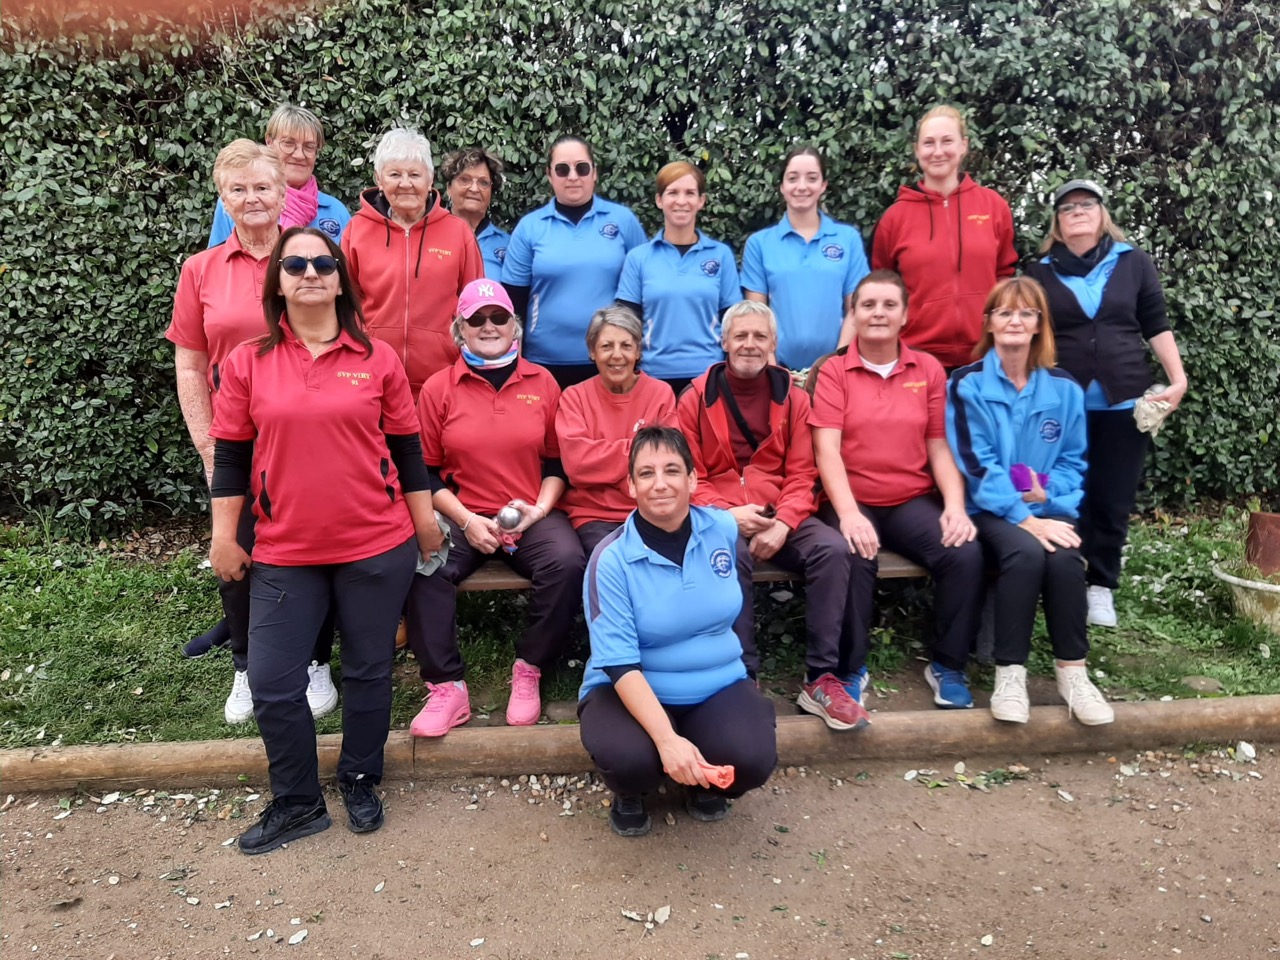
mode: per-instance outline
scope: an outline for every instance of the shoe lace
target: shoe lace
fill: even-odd
[[[963,685],[965,682],[964,674],[958,670],[935,664],[932,668],[935,676],[941,685],[950,684],[958,684]]]
[[[1068,689],[1068,695],[1067,702],[1069,719],[1075,712],[1076,703],[1085,704],[1105,703],[1105,699],[1097,688],[1089,679],[1084,671],[1073,671],[1067,675]]]
[[[1021,685],[1018,681],[1013,673],[998,674],[998,672],[993,697],[997,697],[1013,695],[1017,695],[1017,690]]]
[[[234,676],[232,696],[246,696],[250,694],[250,688],[246,671],[236,671]]]
[[[540,671],[525,664],[516,664],[511,682],[514,697],[532,697],[537,696],[540,677]]]
[[[451,683],[437,684],[427,683],[429,694],[426,705],[426,711],[430,715],[446,712],[452,708],[450,691],[458,689]]]
[[[327,692],[332,686],[332,681],[330,673],[326,666],[313,661],[312,664],[308,667],[309,683],[312,687]]]

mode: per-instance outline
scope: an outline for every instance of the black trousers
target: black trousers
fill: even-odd
[[[935,626],[930,657],[944,666],[963,671],[978,632],[985,589],[984,551],[977,541],[957,547],[944,547],[941,541],[941,501],[931,493],[894,506],[877,507],[860,504],[859,508],[876,529],[883,549],[894,551],[928,570],[934,583]],[[842,649],[839,676],[846,676],[864,667],[869,649],[878,562],[853,553],[846,617],[846,646]],[[838,530],[840,521],[829,503],[822,506],[819,517]]]
[[[317,629],[332,605],[342,637],[343,740],[338,766],[338,780],[354,780],[359,773],[379,783],[383,772],[383,752],[390,725],[395,634],[417,559],[416,539],[411,538],[396,548],[367,559],[344,564],[292,567],[255,563],[250,570],[250,639],[248,669],[255,714],[267,752],[273,797],[299,803],[316,801],[320,796],[314,721],[306,697],[309,665]]]
[[[735,780],[728,789],[714,791],[734,799],[765,783],[777,764],[775,710],[750,679],[743,679],[720,691],[700,704],[664,707],[677,733],[693,743],[709,763],[735,767]],[[648,734],[625,707],[611,683],[594,688],[579,702],[580,737],[606,784],[618,795],[641,795],[656,790],[665,777],[659,752]]]
[[[793,530],[772,560],[779,567],[803,575],[805,586],[806,616],[806,664],[809,681],[826,672],[838,673],[842,645],[845,641],[845,619],[853,557],[840,533],[812,516]],[[753,606],[753,559],[750,555],[748,542],[739,536],[737,555],[739,581],[743,596],[743,613],[734,624],[744,651],[744,661],[754,677],[759,661],[754,635]]]
[[[1088,565],[1086,575],[1088,583],[1115,589],[1119,583],[1122,549],[1127,539],[1129,520],[1134,508],[1150,442],[1149,436],[1138,430],[1131,410],[1115,411],[1088,411],[1087,416],[1088,448],[1088,468],[1085,478],[1085,492],[1079,523],[1083,554]]]
[[[1043,597],[1046,624],[1055,658],[1065,661],[1085,660],[1089,649],[1086,624],[1087,608],[1084,558],[1079,550],[1057,547],[1052,554],[1030,533],[1002,518],[988,513],[980,513],[973,517],[984,549],[996,568],[994,624],[995,632],[994,658],[997,665],[1022,665],[1028,660],[1038,601]]]
[[[501,549],[494,553],[519,574],[532,580],[525,627],[515,645],[516,656],[541,669],[552,665],[563,650],[575,614],[580,610],[585,562],[579,540],[564,513],[554,510],[523,532],[513,554]],[[456,585],[480,567],[490,556],[473,549],[458,526],[446,518],[453,537],[446,563],[430,577],[414,576],[409,592],[406,619],[408,640],[425,682],[438,683],[465,678],[465,664],[457,641]]]
[[[584,556],[588,564],[597,545],[622,524],[605,521],[590,521],[575,529],[582,545]]]
[[[229,633],[229,643],[235,671],[247,670],[248,656],[250,611],[250,576],[245,576],[239,581],[218,579],[218,588]],[[331,661],[334,635],[334,619],[332,610],[326,610],[314,642],[311,660],[327,665]],[[252,511],[253,499],[251,493],[246,493],[244,504],[237,522],[236,541],[241,548],[251,555],[255,544],[256,518]]]

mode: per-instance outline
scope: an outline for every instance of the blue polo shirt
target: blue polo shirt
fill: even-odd
[[[745,290],[767,295],[778,321],[778,362],[792,370],[808,369],[817,358],[836,348],[844,313],[844,298],[853,293],[859,281],[869,272],[862,235],[854,226],[837,221],[822,213],[819,231],[809,242],[793,229],[785,213],[780,223],[751,235],[744,249],[741,279]]]
[[[584,336],[593,313],[614,302],[619,278],[628,251],[645,243],[647,238],[636,216],[627,207],[593,196],[592,206],[577,224],[555,210],[555,200],[521,218],[509,240],[501,279],[504,284],[530,287],[530,300],[525,325],[523,353],[532,362],[552,366],[590,363]]]
[[[475,236],[483,258],[485,276],[490,279],[501,281],[503,266],[511,234],[495,226],[490,220]]]
[[[661,379],[693,378],[701,375],[710,365],[724,358],[720,340],[721,313],[740,299],[740,285],[734,255],[728,246],[698,232],[696,244],[683,255],[659,233],[650,241],[628,252],[617,291],[617,299],[642,304],[644,312],[643,360],[645,373]]]
[[[334,243],[340,243],[343,232],[351,217],[344,205],[332,196],[319,192],[316,218],[307,226],[317,227],[324,231]],[[219,198],[216,204],[215,213],[207,247],[212,247],[222,243],[229,237],[235,226]]]
[[[648,548],[635,527],[635,512],[593,552],[584,577],[584,606],[590,634],[591,652],[580,691],[580,699],[595,687],[611,683],[603,668],[637,663],[660,703],[676,705],[698,704],[746,676],[741,646],[732,628],[743,601],[736,575],[737,528],[732,516],[722,510],[691,506],[691,532],[681,567]]]

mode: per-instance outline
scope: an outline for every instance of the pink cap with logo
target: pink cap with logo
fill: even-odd
[[[502,284],[496,280],[481,278],[468,283],[459,295],[457,309],[458,316],[468,319],[484,306],[499,306],[514,316],[514,307]]]

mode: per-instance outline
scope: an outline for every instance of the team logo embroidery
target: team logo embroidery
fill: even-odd
[[[336,241],[340,238],[341,232],[341,226],[337,221],[331,218],[326,218],[318,221],[318,227],[331,238]]]
[[[495,287],[493,283],[485,282],[477,285],[477,291],[481,297],[490,298],[495,295]]]
[[[732,557],[728,550],[724,548],[717,548],[710,556],[710,567],[715,574],[722,578],[728,578],[732,572]]]
[[[987,214],[972,214],[965,217],[969,222],[979,226],[985,226],[991,219],[991,215]]]
[[[904,381],[902,384],[903,388],[912,390],[913,394],[918,394],[922,388],[927,387],[927,381]]]
[[[614,239],[619,235],[620,229],[617,224],[610,222],[606,222],[600,229],[600,234],[608,239]]]
[[[721,267],[721,262],[717,259],[702,261],[701,268],[703,273],[709,277],[716,277],[720,273]]]
[[[844,248],[838,244],[832,243],[822,247],[822,253],[825,258],[833,262],[837,262],[843,259],[845,254]]]
[[[645,418],[639,418],[633,426],[633,433],[638,432],[641,428],[645,426],[646,422]]]
[[[495,249],[494,254],[499,263],[504,263],[507,250],[505,247]]]
[[[1040,435],[1043,441],[1047,443],[1056,443],[1060,438],[1062,430],[1060,422],[1053,419],[1046,419],[1040,426]]]

